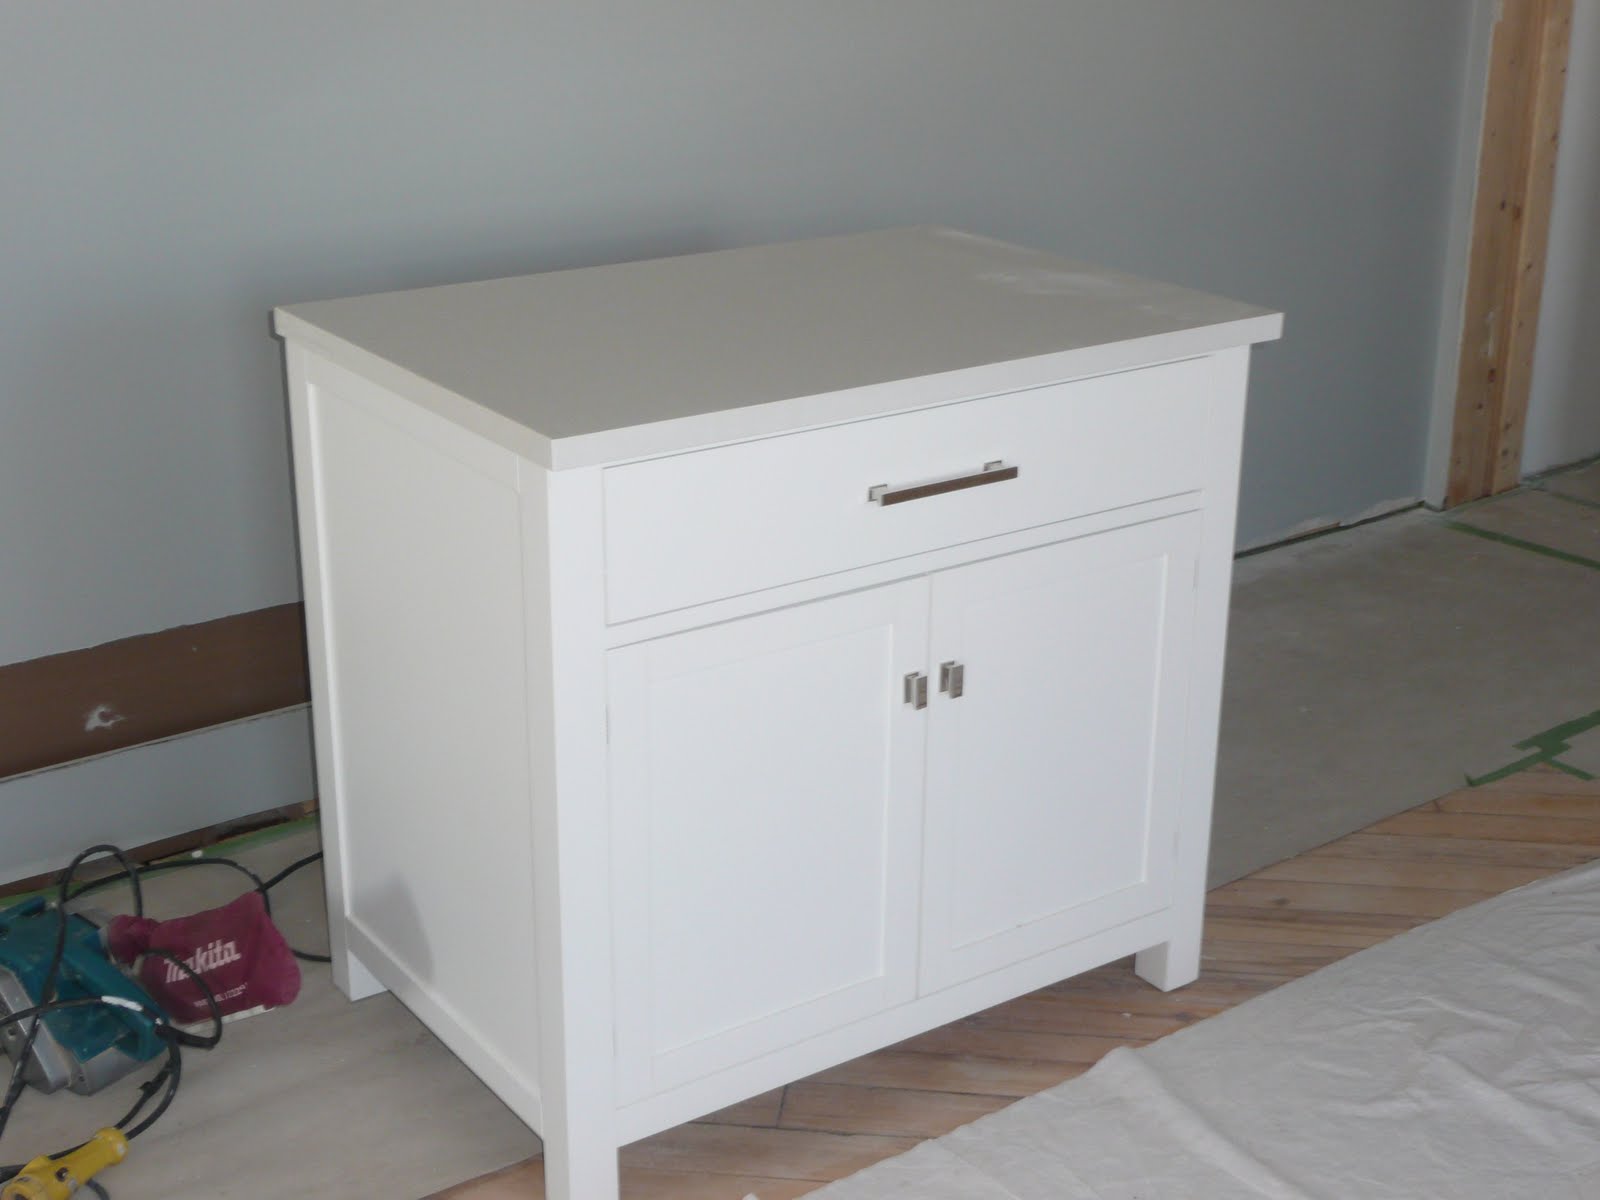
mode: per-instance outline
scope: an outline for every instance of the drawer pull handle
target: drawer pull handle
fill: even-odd
[[[1018,478],[1019,467],[996,460],[987,463],[977,472],[898,487],[882,484],[873,486],[868,493],[869,502],[886,506]]]

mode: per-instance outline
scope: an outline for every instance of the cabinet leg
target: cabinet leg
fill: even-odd
[[[388,990],[348,949],[334,949],[332,967],[335,986],[353,1002]]]
[[[620,1191],[617,1148],[608,1142],[580,1141],[575,1144],[569,1139],[552,1139],[545,1141],[544,1154],[545,1200],[620,1200]]]
[[[1171,991],[1195,981],[1199,975],[1201,940],[1198,924],[1192,933],[1185,933],[1138,953],[1135,959],[1135,973],[1159,989],[1165,991]]]

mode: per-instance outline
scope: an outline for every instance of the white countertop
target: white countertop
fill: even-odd
[[[276,331],[547,467],[565,468],[670,452],[1185,357],[1279,337],[1282,317],[1269,310],[941,228],[916,227],[292,305],[275,310]]]

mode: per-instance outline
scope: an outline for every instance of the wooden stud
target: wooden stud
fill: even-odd
[[[1463,326],[1446,507],[1507,490],[1518,482],[1548,234],[1573,5],[1572,0],[1503,0],[1491,47]]]

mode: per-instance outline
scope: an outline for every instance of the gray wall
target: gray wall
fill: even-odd
[[[0,663],[286,601],[297,595],[278,345],[269,337],[268,308],[280,302],[906,223],[940,222],[1281,307],[1289,312],[1288,340],[1259,353],[1248,434],[1241,540],[1258,542],[1316,517],[1349,515],[1386,498],[1418,495],[1468,8],[1461,0],[852,0],[596,3],[88,0],[0,0]]]
[[[1576,0],[1544,288],[1522,466],[1528,474],[1600,454],[1600,281],[1600,0]]]

